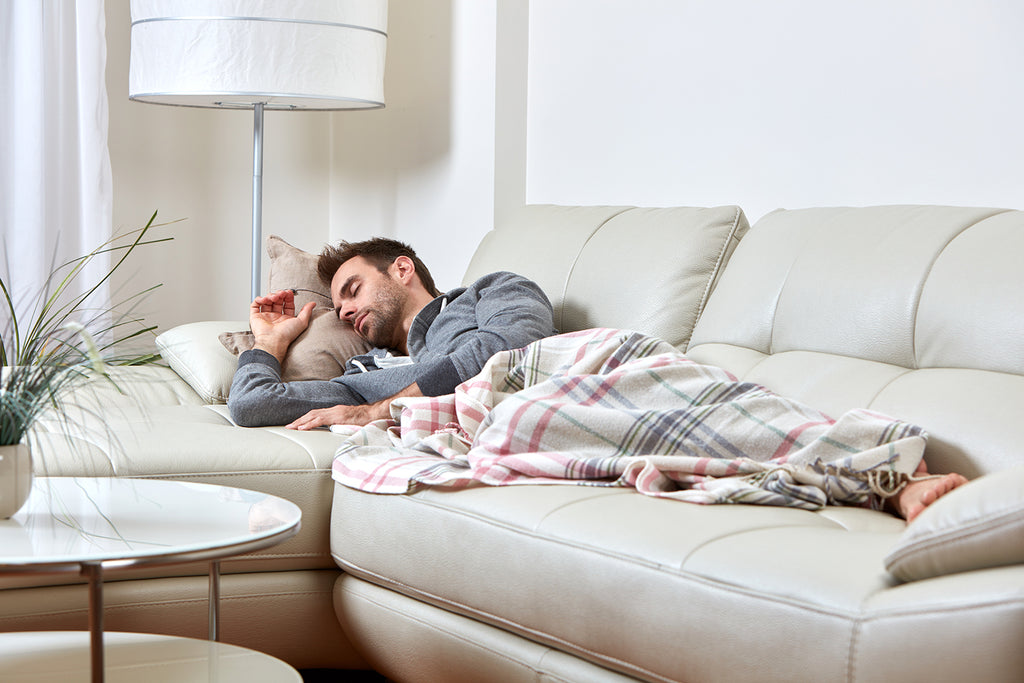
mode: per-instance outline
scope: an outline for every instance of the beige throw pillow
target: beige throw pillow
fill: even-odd
[[[1024,563],[1024,464],[999,472],[991,473],[950,492],[925,509],[907,528],[885,559],[887,570],[902,581],[920,580],[959,572]]]
[[[316,305],[309,326],[291,345],[282,367],[282,378],[286,381],[314,379],[329,379],[342,375],[349,358],[370,351],[371,345],[356,334],[351,326],[341,322],[334,313],[328,288],[321,283],[316,270],[317,256],[292,246],[279,237],[272,234],[267,240],[267,251],[270,258],[269,291],[292,289],[295,293],[296,311],[312,300]],[[250,331],[224,333],[219,336],[221,343],[231,352],[236,355],[253,347],[254,339]]]

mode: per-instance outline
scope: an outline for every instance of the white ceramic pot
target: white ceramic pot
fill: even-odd
[[[14,515],[23,505],[31,492],[33,475],[31,453],[29,446],[23,443],[0,446],[0,518],[6,519]]]

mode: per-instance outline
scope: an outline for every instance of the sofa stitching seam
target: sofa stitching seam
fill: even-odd
[[[315,469],[300,469],[296,468],[267,471],[254,470],[242,471],[214,471],[173,473],[175,472],[153,473],[136,473],[120,475],[117,478],[148,479],[162,479],[174,481],[176,480],[228,476],[232,477],[273,476],[292,474],[304,474],[329,475],[332,471],[330,467],[319,467]]]
[[[739,241],[736,235],[739,228],[740,217],[743,215],[741,207],[736,206],[733,213],[732,224],[715,260],[714,266],[705,284],[695,312],[694,325],[701,315],[710,296],[713,283],[723,270],[723,260],[730,245],[734,240]],[[682,345],[687,346],[692,336],[692,330]]]
[[[559,299],[559,318],[556,327],[560,331],[564,331],[565,304],[565,299],[571,281],[576,268],[583,254],[590,242],[599,231],[611,221],[617,217],[635,209],[637,207],[610,207],[620,209],[597,224],[584,241],[576,253],[568,269],[563,283],[561,295]]]
[[[873,410],[876,403],[885,391],[899,380],[916,371],[916,369],[907,368],[903,368],[902,371],[890,379],[880,386],[870,399],[866,400],[866,407]],[[894,367],[901,367],[893,364],[885,364]]]
[[[937,262],[953,242],[972,228],[998,215],[1009,212],[1009,210],[998,210],[993,213],[982,218],[975,220],[964,226],[946,241],[933,257],[921,279],[914,300],[914,309],[912,317],[910,350],[912,355],[912,360],[915,369],[920,369],[917,344],[918,316],[920,311],[921,297]]]
[[[853,683],[856,676],[856,652],[858,648],[863,624],[862,619],[855,619],[853,625],[850,637],[850,645],[847,655],[847,668],[846,679],[848,683]]]

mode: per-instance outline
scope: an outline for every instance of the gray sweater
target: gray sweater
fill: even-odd
[[[385,356],[385,349],[349,362],[345,375],[330,380],[282,382],[280,365],[274,356],[261,350],[249,350],[240,355],[229,396],[228,403],[232,419],[241,426],[260,426],[288,424],[313,409],[344,405],[368,404],[387,398],[415,383],[425,396],[450,394],[458,384],[476,375],[491,356],[500,351],[520,348],[539,339],[555,334],[552,306],[542,290],[533,282],[515,274],[500,271],[483,277],[466,288],[459,288],[435,299],[421,310],[412,323],[407,341],[412,363],[377,368],[373,357]]]

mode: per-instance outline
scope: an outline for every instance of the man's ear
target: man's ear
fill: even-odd
[[[417,275],[415,271],[415,266],[412,260],[406,256],[398,256],[392,264],[391,268],[394,277],[404,284],[409,284]]]

